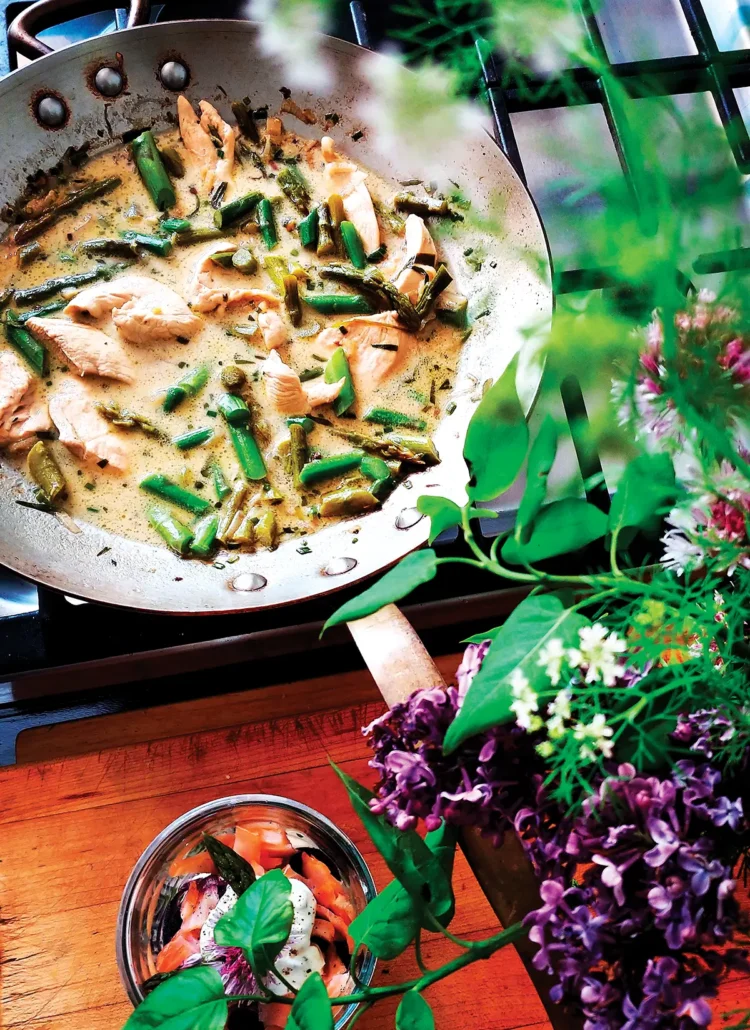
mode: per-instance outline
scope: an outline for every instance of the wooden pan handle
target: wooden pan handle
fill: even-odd
[[[390,604],[374,614],[348,624],[351,633],[388,707],[407,699],[414,691],[445,685],[443,678],[421,640],[407,619],[394,604]],[[482,889],[503,926],[508,926],[541,905],[538,884],[530,863],[518,838],[512,833],[507,833],[501,846],[496,848],[476,830],[466,829],[459,834],[459,843]],[[549,991],[554,979],[533,967],[532,959],[537,947],[525,936],[515,946],[540,997],[554,1030],[578,1030],[583,1022],[550,1000]]]

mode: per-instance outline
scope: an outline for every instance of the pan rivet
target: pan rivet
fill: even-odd
[[[40,122],[49,127],[59,127],[66,121],[66,110],[65,106],[61,100],[54,96],[46,96],[41,99],[37,106],[37,116]]]
[[[189,79],[189,71],[185,65],[176,61],[167,61],[160,69],[159,75],[162,83],[168,90],[178,91],[183,89],[187,86]]]
[[[104,96],[113,97],[119,95],[122,91],[124,84],[123,76],[117,69],[106,67],[102,67],[97,72],[94,79],[94,83],[98,91]]]
[[[344,574],[354,569],[357,565],[357,561],[350,557],[338,557],[332,559],[322,571],[324,575],[331,576],[336,576]]]
[[[266,578],[257,573],[243,573],[236,577],[231,583],[231,587],[235,590],[245,592],[257,591],[263,589],[267,584]]]
[[[418,523],[425,516],[415,507],[410,507],[402,510],[396,517],[395,522],[396,528],[403,530],[409,529]]]

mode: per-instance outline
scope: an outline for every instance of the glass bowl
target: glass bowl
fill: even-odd
[[[248,820],[274,820],[285,830],[291,843],[301,849],[313,848],[321,852],[333,873],[344,885],[358,914],[375,895],[376,891],[369,869],[352,841],[325,816],[292,799],[267,794],[241,794],[218,799],[192,809],[168,825],[149,845],[138,860],[125,887],[119,909],[117,925],[117,962],[121,978],[131,1002],[136,1006],[144,997],[141,987],[156,971],[155,958],[164,943],[163,917],[166,904],[184,878],[170,878],[169,869],[176,857],[185,855],[186,847],[199,841],[202,832],[218,834]],[[368,952],[364,952],[356,973],[363,983],[369,984],[374,974],[376,959]],[[357,1008],[353,1003],[337,1016],[335,1028],[341,1030]]]

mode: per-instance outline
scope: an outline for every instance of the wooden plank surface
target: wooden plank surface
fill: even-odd
[[[381,888],[389,876],[353,813],[327,760],[331,757],[363,782],[374,782],[360,728],[383,709],[365,673],[357,673],[98,719],[31,733],[19,751],[30,764],[0,771],[0,1026],[5,1030],[118,1030],[131,1011],[116,970],[114,932],[120,893],[139,853],[168,822],[195,805],[226,794],[261,791],[291,796],[326,814],[356,841]],[[430,989],[438,1030],[549,1030],[544,1011],[514,950],[509,948]],[[483,937],[497,930],[497,921],[461,855],[456,864],[457,915],[453,929],[460,937]],[[750,979],[734,977],[715,1004],[718,1013],[750,1004]],[[380,1003],[357,1024],[364,1030],[392,1028],[396,1000]],[[396,982],[416,973],[411,955],[380,965],[376,982]],[[424,950],[428,965],[438,965],[456,953],[452,943],[431,936]],[[456,668],[455,655],[438,663],[448,679]],[[39,763],[40,755],[58,759]]]

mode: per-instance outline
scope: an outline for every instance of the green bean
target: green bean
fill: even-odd
[[[6,338],[10,345],[22,355],[34,371],[40,376],[46,376],[48,368],[48,355],[45,347],[27,330],[11,319],[12,312],[8,312],[8,319],[5,324],[5,332]]]
[[[377,268],[369,268],[364,271],[342,265],[329,264],[320,269],[320,273],[323,278],[346,282],[371,295],[377,300],[381,310],[396,310],[401,321],[408,330],[415,330],[420,327],[421,321],[411,301],[396,288],[394,284],[385,279]]]
[[[279,290],[283,292],[285,276],[289,274],[288,262],[286,258],[273,255],[266,255],[263,259],[264,267],[267,273]]]
[[[185,174],[185,165],[181,155],[177,149],[169,146],[159,148],[159,153],[168,173],[177,178],[182,178]]]
[[[230,229],[222,229],[206,227],[198,227],[178,233],[176,241],[177,245],[182,246],[188,246],[213,240],[230,237],[234,235],[234,230]]]
[[[303,299],[305,304],[322,314],[360,314],[364,315],[373,314],[376,309],[366,296],[355,294],[320,294],[306,293]]]
[[[175,241],[175,236],[157,236],[129,230],[121,233],[122,238],[131,242],[145,249],[162,257],[167,257],[171,254]]]
[[[138,428],[148,435],[156,437],[162,437],[161,430],[147,417],[139,414],[127,408],[123,409],[115,402],[108,403],[100,402],[95,405],[98,412],[106,419],[115,425],[126,428]]]
[[[123,238],[119,239],[102,237],[83,241],[75,249],[87,255],[99,255],[124,257],[133,260],[138,260],[138,250],[136,244]]]
[[[370,490],[348,488],[326,494],[322,496],[319,507],[320,515],[324,517],[338,517],[355,515],[378,508],[379,501]]]
[[[333,353],[327,361],[324,371],[324,378],[326,383],[333,384],[343,378],[345,382],[339,394],[334,400],[333,405],[335,413],[340,416],[349,410],[355,402],[355,393],[349,364],[345,350],[340,346]]]
[[[147,130],[131,142],[131,149],[137,169],[157,208],[162,211],[174,206],[176,202],[176,195],[160,154],[152,130]]]
[[[236,426],[243,426],[249,423],[251,416],[250,411],[246,403],[242,398],[231,393],[225,393],[218,399],[217,406],[219,410],[228,424]]]
[[[302,485],[300,475],[302,468],[306,465],[308,458],[308,450],[306,432],[302,425],[298,423],[293,423],[289,426],[290,438],[290,453],[291,467],[294,485],[297,490],[300,490]]]
[[[140,488],[191,512],[200,515],[205,513],[211,506],[211,502],[185,489],[162,474],[153,473],[145,477],[139,484]]]
[[[265,196],[257,205],[257,217],[261,235],[267,248],[270,250],[274,248],[278,242],[278,238],[274,214],[272,204]]]
[[[283,279],[284,301],[285,307],[289,315],[293,326],[298,327],[302,320],[302,311],[300,302],[298,281],[295,275],[291,274],[286,274]]]
[[[235,365],[230,365],[223,368],[220,377],[221,385],[230,393],[237,393],[246,385],[247,377],[243,369]]]
[[[231,441],[238,459],[241,471],[246,480],[253,481],[265,479],[267,472],[264,460],[251,429],[248,425],[234,425],[228,422],[227,427]]]
[[[300,221],[298,228],[301,244],[307,249],[316,250],[318,243],[318,225],[319,217],[318,208],[313,208],[304,220]]]
[[[234,268],[244,274],[249,275],[255,273],[258,268],[258,261],[248,247],[242,246],[235,251],[232,257],[231,263]]]
[[[223,471],[218,462],[214,462],[211,470],[215,493],[219,501],[223,501],[232,491],[232,489],[227,481]]]
[[[21,244],[36,237],[56,223],[62,215],[76,210],[90,200],[110,192],[120,186],[123,181],[118,177],[110,177],[103,180],[96,180],[68,193],[63,199],[48,209],[39,216],[21,223],[13,232],[13,243]]]
[[[191,230],[193,227],[192,223],[187,219],[178,217],[169,217],[161,220],[159,227],[161,231],[171,235],[175,233],[180,234]]]
[[[373,481],[369,491],[377,498],[381,499],[388,494],[395,484],[389,466],[380,458],[373,455],[368,455],[361,461],[360,470],[364,476]]]
[[[296,208],[305,215],[309,212],[310,198],[309,188],[304,178],[299,171],[296,164],[292,163],[287,165],[278,172],[277,181],[280,188]]]
[[[259,519],[255,527],[255,534],[256,540],[259,546],[274,550],[277,545],[277,539],[278,529],[275,514],[269,511],[264,513]]]
[[[177,519],[166,509],[158,505],[150,505],[146,513],[149,522],[171,549],[182,555],[187,552],[193,540],[193,533],[190,529]]]
[[[329,206],[325,201],[318,205],[318,230],[317,257],[327,257],[336,253],[336,244]]]
[[[32,242],[20,248],[17,255],[19,267],[23,268],[27,267],[35,261],[45,258],[46,256],[41,246],[38,242]]]
[[[260,138],[253,114],[253,109],[251,100],[248,96],[240,100],[231,101],[231,108],[242,134],[256,144],[260,142]]]
[[[424,319],[427,315],[439,295],[449,286],[452,281],[452,277],[444,264],[440,264],[433,278],[424,285],[416,303],[415,308],[420,319]]]
[[[24,312],[16,316],[15,320],[19,324],[24,324],[28,319],[33,318],[45,317],[55,313],[65,308],[68,302],[64,301],[56,301]]]
[[[67,486],[62,472],[59,467],[49,444],[45,441],[39,440],[31,448],[27,457],[27,465],[30,476],[38,485],[47,503],[52,504],[59,498],[65,497],[67,490]]]
[[[355,226],[349,221],[345,220],[341,222],[340,229],[341,236],[344,248],[352,264],[358,269],[363,269],[367,266],[367,261],[362,242]]]
[[[374,407],[370,409],[362,416],[364,421],[375,423],[391,428],[400,427],[415,429],[420,431],[426,428],[427,424],[424,419],[414,417],[388,409]]]
[[[101,266],[91,270],[66,276],[53,277],[35,286],[15,292],[15,303],[21,306],[35,303],[64,289],[82,287],[103,279],[109,279],[121,266]]]
[[[401,192],[394,195],[393,202],[396,209],[424,217],[450,215],[451,213],[447,200],[435,198],[419,198],[408,192]]]
[[[214,224],[219,228],[224,228],[236,223],[252,212],[263,198],[263,194],[257,191],[252,191],[218,208],[213,215]]]
[[[191,553],[202,558],[208,557],[214,549],[215,545],[219,522],[219,516],[214,513],[209,513],[196,523],[193,528],[194,538],[190,546]]]
[[[346,430],[330,425],[327,430],[334,435],[346,440],[362,450],[378,455],[386,459],[396,459],[420,467],[430,464],[437,464],[439,459],[431,461],[410,449],[401,441],[401,437],[395,437],[391,435],[375,438],[371,438],[359,432]],[[419,439],[428,441],[425,446],[420,445],[421,451],[425,452],[428,444],[437,459],[437,455],[430,440],[426,437]]]
[[[217,538],[223,542],[226,542],[233,523],[245,500],[247,493],[247,486],[243,481],[239,480],[234,483],[231,491],[231,495],[227,501],[225,508],[222,511],[217,532]]]
[[[322,481],[336,477],[359,466],[364,456],[364,451],[358,450],[347,453],[334,455],[309,462],[300,470],[299,477],[300,482],[304,487],[312,486]]]
[[[214,435],[214,430],[211,426],[198,429],[192,430],[172,438],[172,443],[181,450],[188,450],[206,443],[212,439]]]
[[[162,406],[165,412],[171,412],[186,399],[196,396],[205,385],[210,375],[210,368],[205,365],[198,365],[189,372],[173,386],[168,389]]]

